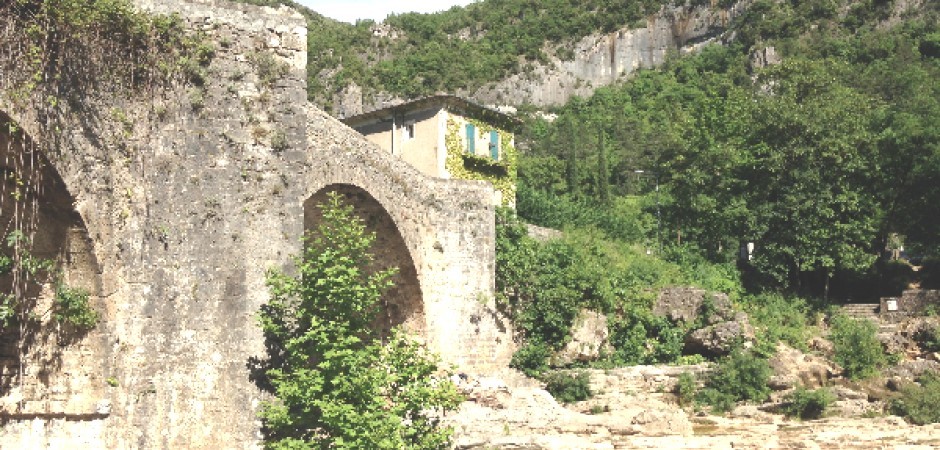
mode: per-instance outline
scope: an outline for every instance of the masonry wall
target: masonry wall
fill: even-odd
[[[124,97],[101,91],[81,109],[59,105],[63,125],[50,160],[87,231],[86,252],[96,261],[100,290],[94,302],[103,319],[88,338],[61,348],[64,372],[55,376],[84,382],[54,388],[42,379],[24,379],[39,390],[0,393],[0,440],[5,448],[258,448],[261,436],[256,413],[266,395],[257,388],[257,361],[266,352],[255,314],[268,299],[264,273],[270,268],[291,269],[291,256],[299,253],[305,224],[304,204],[334,186],[351,186],[375,201],[369,207],[387,212],[383,224],[398,228],[397,249],[405,248],[414,266],[404,311],[419,302],[424,310],[406,317],[432,349],[465,371],[484,373],[505,366],[512,352],[511,331],[494,309],[493,288],[495,234],[491,186],[482,182],[452,182],[427,178],[305,101],[306,31],[302,17],[289,9],[261,8],[216,1],[136,1],[142,8],[160,13],[177,12],[191,25],[219,43],[204,88],[181,84]],[[12,107],[10,77],[0,73],[0,111],[6,112],[32,136],[40,136],[41,111]],[[262,53],[287,67],[286,76],[264,83],[251,60]],[[120,121],[114,111],[134,120]]]
[[[926,315],[932,310],[935,312],[940,310],[940,290],[929,290],[911,289],[903,292],[901,297],[884,297],[880,299],[879,312],[879,317],[884,320],[890,322],[900,322],[914,317]],[[893,302],[894,309],[889,308],[889,302]]]

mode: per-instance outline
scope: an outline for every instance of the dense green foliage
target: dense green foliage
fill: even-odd
[[[726,412],[731,410],[737,402],[744,401],[762,402],[769,397],[770,391],[768,384],[772,371],[766,359],[761,358],[752,353],[737,348],[729,355],[719,360],[717,365],[698,394],[696,399],[700,403],[711,406],[712,410],[718,412]]]
[[[573,373],[561,372],[550,372],[542,378],[546,385],[545,389],[558,401],[562,403],[572,403],[589,399],[593,394],[590,388],[590,377],[589,373],[582,371]]]
[[[609,32],[642,19],[659,8],[663,0],[595,0],[583,1],[561,0],[489,0],[435,14],[410,13],[391,16],[384,21],[398,36],[374,36],[370,29],[377,24],[365,20],[351,26],[322,18],[311,19],[309,65],[311,98],[330,100],[331,93],[351,83],[368,88],[367,92],[383,91],[410,97],[474,87],[526,70],[529,62],[546,60],[551,49],[559,48],[562,57],[566,54],[560,45],[596,31]],[[333,79],[324,83],[324,74],[331,74]]]
[[[461,399],[455,388],[439,371],[436,360],[417,343],[394,331],[388,343],[383,343],[373,325],[381,304],[381,293],[390,286],[391,269],[370,273],[365,269],[372,259],[370,249],[375,237],[365,232],[365,226],[337,196],[333,194],[322,208],[323,220],[319,228],[307,236],[302,257],[296,260],[298,276],[274,272],[268,278],[272,299],[261,312],[260,319],[269,344],[270,359],[264,375],[278,400],[266,404],[261,414],[267,434],[267,448],[318,448],[435,449],[448,447],[451,430],[438,426],[442,412],[456,407]]]
[[[925,352],[940,352],[940,325],[934,324],[926,324],[917,330],[912,337]]]
[[[627,241],[610,238],[597,229],[567,228],[563,237],[541,243],[527,236],[526,228],[510,210],[500,210],[497,219],[497,253],[496,280],[501,303],[525,338],[525,343],[513,357],[513,365],[533,376],[547,369],[551,355],[565,344],[572,324],[582,308],[607,314],[611,351],[604,356],[605,363],[614,365],[667,363],[681,360],[685,335],[697,324],[676,323],[652,313],[652,305],[659,288],[669,285],[693,285],[716,291],[731,286],[726,292],[735,293],[735,274],[686,254],[687,263],[676,264],[646,253],[645,247]]]
[[[752,323],[758,330],[757,336],[758,340],[757,350],[766,353],[774,353],[777,342],[782,342],[794,348],[804,351],[808,351],[807,344],[808,339],[818,331],[814,329],[814,325],[810,317],[821,313],[818,307],[801,298],[771,293],[751,294],[743,297],[742,305],[747,312]]]
[[[625,195],[647,194],[641,203],[650,217],[661,211],[663,240],[701,253],[713,262],[734,261],[743,242],[755,242],[755,251],[744,272],[750,285],[775,287],[815,296],[865,297],[882,292],[856,280],[867,278],[892,233],[906,235],[906,246],[922,254],[938,254],[937,180],[940,175],[940,129],[932,125],[940,120],[940,61],[931,53],[938,28],[936,12],[928,11],[895,27],[848,26],[865,8],[859,2],[848,17],[837,16],[838,2],[756,2],[735,26],[741,40],[725,47],[706,47],[697,55],[674,59],[658,71],[643,71],[622,85],[599,89],[590,99],[569,102],[551,124],[534,118],[523,137],[532,141],[520,165],[521,192],[531,196],[519,199],[523,214],[537,224],[558,221],[549,212],[553,203],[574,204],[601,212],[565,213],[570,217],[601,217]],[[772,45],[782,54],[784,63],[763,68],[750,67],[748,53]],[[875,4],[873,15],[865,20],[877,20],[882,14]]]
[[[801,385],[784,397],[784,403],[782,407],[784,414],[791,417],[797,417],[804,420],[815,419],[822,417],[829,405],[835,401],[837,397],[828,389],[822,388],[814,390],[809,390]]]
[[[920,425],[935,423],[940,423],[940,410],[937,406],[940,402],[940,375],[933,373],[927,373],[918,380],[918,384],[910,384],[901,388],[901,397],[892,401],[890,409],[893,414],[905,417],[911,422]]]
[[[860,379],[869,377],[877,373],[877,371],[887,365],[888,359],[880,342],[877,338],[877,325],[869,320],[853,318],[836,313],[831,319],[831,327],[829,338],[834,345],[834,360],[843,367],[846,376],[852,379]]]
[[[573,322],[582,309],[591,309],[608,315],[612,352],[606,356],[607,363],[616,364],[647,364],[676,361],[680,356],[688,326],[674,323],[651,312],[656,289],[665,285],[683,284],[704,285],[710,281],[698,282],[700,274],[690,275],[677,265],[646,254],[642,247],[627,242],[607,238],[602,232],[592,229],[568,229],[563,237],[545,242],[539,242],[527,236],[525,227],[510,210],[500,210],[498,215],[496,279],[502,302],[517,328],[525,337],[525,343],[514,356],[512,364],[533,376],[545,370],[550,356],[566,342]],[[709,282],[713,285],[729,284],[724,280]],[[687,266],[690,272],[697,272],[697,266]]]

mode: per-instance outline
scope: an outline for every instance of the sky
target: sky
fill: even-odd
[[[386,16],[392,13],[419,12],[426,13],[444,11],[456,5],[464,6],[473,2],[473,0],[294,0],[297,2],[325,16],[353,24],[358,19],[372,19],[378,22],[384,20]]]

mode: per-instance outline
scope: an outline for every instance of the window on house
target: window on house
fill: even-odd
[[[405,123],[402,129],[403,137],[403,141],[407,141],[415,138],[415,125],[414,121],[410,121]]]
[[[466,124],[466,137],[467,145],[466,149],[468,154],[475,155],[476,133],[476,127],[472,124]]]
[[[490,154],[491,158],[495,161],[499,161],[499,136],[497,131],[491,129],[489,139],[489,146]]]

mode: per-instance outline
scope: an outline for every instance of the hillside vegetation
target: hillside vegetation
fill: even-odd
[[[546,62],[550,53],[566,59],[574,56],[566,44],[592,33],[607,33],[639,22],[645,26],[645,17],[658,11],[666,0],[488,0],[434,14],[407,13],[389,16],[379,28],[388,32],[373,34],[376,22],[364,20],[352,25],[330,19],[289,1],[267,0],[239,0],[246,3],[263,4],[287,4],[300,10],[308,19],[308,92],[312,102],[330,111],[334,93],[353,83],[361,87],[366,95],[382,92],[407,98],[414,98],[437,92],[453,92],[460,89],[475,88],[525,70],[535,61]]]
[[[644,199],[647,213],[661,213],[663,243],[689,248],[715,262],[735,261],[742,243],[755,242],[754,258],[744,267],[746,278],[754,285],[795,291],[806,295],[852,297],[884,295],[882,278],[894,276],[878,257],[887,248],[902,245],[920,255],[938,254],[938,202],[940,198],[940,101],[940,33],[935,6],[918,11],[916,16],[891,26],[880,26],[893,9],[892,2],[851,4],[757,1],[736,27],[739,39],[726,46],[709,46],[697,55],[675,59],[659,70],[642,72],[623,85],[599,89],[592,98],[569,102],[552,122],[536,119],[527,126],[529,149],[520,164],[520,214],[541,224],[555,226],[572,219],[557,217],[566,210],[556,205],[578,203],[583,217],[593,208],[604,212],[633,195],[649,193]],[[773,46],[783,62],[761,68],[748,63],[752,50]]]

